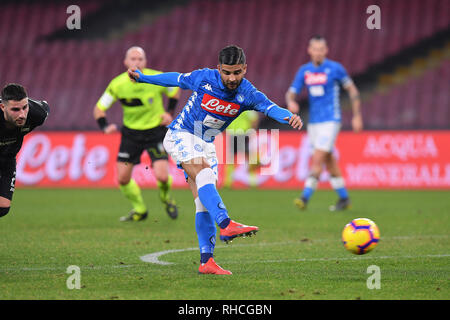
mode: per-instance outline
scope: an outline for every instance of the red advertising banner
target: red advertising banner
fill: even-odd
[[[339,165],[348,188],[388,188],[426,188],[445,189],[450,188],[450,131],[369,131],[356,134],[352,132],[341,132],[338,137],[334,154],[339,160]],[[304,181],[308,175],[309,162],[312,151],[306,133],[298,134],[291,132],[280,132],[279,159],[279,170],[274,175],[260,179],[260,186],[271,188],[302,188]],[[323,172],[321,176],[321,187],[328,187],[329,173]]]
[[[30,185],[60,187],[84,187],[90,186],[107,187],[114,184],[115,167],[114,160],[120,141],[120,135],[105,135],[100,133],[68,132],[57,132],[41,133],[35,132],[25,137],[23,145],[17,158],[16,181],[17,185]]]
[[[99,132],[49,132],[41,133],[35,132],[25,137],[23,145],[17,159],[16,182],[18,186],[22,185],[50,187],[117,187],[116,159],[120,143],[120,134],[106,135]],[[150,159],[147,153],[142,153],[141,164],[134,166],[133,177],[142,187],[156,187],[156,180],[152,173]],[[172,163],[170,167],[170,171],[174,178],[175,185],[180,185],[184,187],[185,183],[183,172]]]
[[[341,132],[337,140],[335,154],[338,158],[348,188],[421,188],[450,189],[450,131],[368,131],[363,133]],[[17,186],[66,187],[116,187],[116,160],[120,139],[120,134],[108,135],[92,132],[34,132],[26,137],[17,159]],[[311,150],[306,133],[269,131],[261,131],[251,139],[250,144],[261,162],[266,164],[257,170],[257,185],[262,188],[302,188],[304,180],[308,175]],[[134,167],[133,177],[142,187],[157,187],[148,154],[143,153],[140,164]],[[219,163],[219,186],[223,181],[226,160],[230,159],[223,136],[219,136],[215,141]],[[249,183],[248,164],[237,164],[234,173],[234,187],[246,187]],[[174,187],[187,188],[183,173],[171,160],[170,172],[174,178]],[[328,187],[328,172],[323,172],[320,187]]]

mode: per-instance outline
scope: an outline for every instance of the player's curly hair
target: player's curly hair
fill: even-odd
[[[219,64],[233,65],[240,64],[245,64],[246,62],[246,58],[243,49],[235,45],[229,45],[221,50],[219,53]]]
[[[27,97],[27,93],[25,89],[22,85],[14,83],[10,83],[5,86],[4,87],[1,92],[1,99],[3,102],[12,100],[15,101],[19,101]]]

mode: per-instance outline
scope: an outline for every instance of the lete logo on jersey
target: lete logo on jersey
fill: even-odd
[[[327,82],[327,74],[323,72],[319,72],[315,73],[311,72],[305,72],[304,76],[304,80],[306,85],[315,85],[326,84]]]
[[[240,105],[221,100],[217,98],[205,93],[202,100],[201,106],[204,110],[220,115],[230,117],[236,117],[240,109]]]

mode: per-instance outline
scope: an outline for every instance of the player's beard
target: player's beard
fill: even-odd
[[[318,66],[319,66],[324,62],[325,58],[326,57],[318,57],[320,58],[313,59],[313,63]]]
[[[4,113],[5,115],[5,120],[12,126],[18,127],[22,127],[24,126],[26,122],[26,118],[22,117],[19,117],[15,119],[5,111]]]
[[[228,81],[225,83],[225,87],[226,86],[228,90],[234,90],[238,88],[242,80],[238,81]]]

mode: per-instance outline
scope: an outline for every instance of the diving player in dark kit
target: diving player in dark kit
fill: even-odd
[[[1,91],[0,106],[0,218],[9,213],[12,197],[15,189],[16,169],[16,157],[22,145],[24,136],[37,127],[42,125],[46,119],[49,113],[49,107],[46,101],[39,101],[28,98],[25,88],[21,85],[12,83],[5,86]]]

